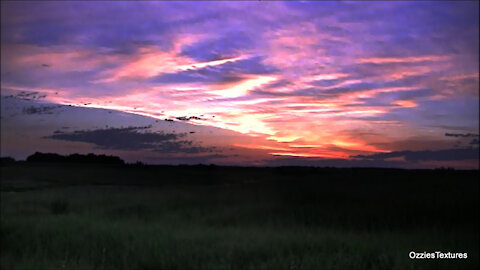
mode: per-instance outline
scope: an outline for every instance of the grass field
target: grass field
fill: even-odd
[[[35,164],[18,163],[1,166],[1,208],[0,269],[249,269],[479,269],[479,192],[478,171],[361,169],[267,168],[246,168],[203,166],[114,166]],[[468,252],[468,259],[411,260],[408,256],[409,251],[424,252]]]

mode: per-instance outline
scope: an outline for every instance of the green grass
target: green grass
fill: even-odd
[[[52,172],[43,166],[26,167],[22,166],[2,167],[0,258],[1,269],[230,269],[479,269],[478,246],[478,172],[407,172],[397,171],[387,180],[384,172],[374,170],[355,172],[346,170],[329,173],[314,171],[296,174],[270,169],[259,170],[245,169],[229,174],[227,169],[190,168],[190,172],[184,172],[185,168],[97,168],[69,167],[70,177],[61,169]],[[407,253],[411,251],[468,252],[468,260],[410,260]],[[216,181],[189,179],[195,173]],[[137,173],[143,178],[128,180]],[[40,184],[25,185],[29,182],[44,181]]]

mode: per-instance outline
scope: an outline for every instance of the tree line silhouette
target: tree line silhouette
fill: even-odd
[[[64,156],[59,154],[53,153],[43,153],[37,152],[27,157],[26,161],[34,163],[37,162],[44,162],[67,163],[77,163],[102,164],[121,165],[125,164],[124,160],[116,156],[109,156],[101,154],[102,155],[97,155],[90,153],[86,155],[78,154],[72,154]],[[3,157],[2,162],[3,164]]]

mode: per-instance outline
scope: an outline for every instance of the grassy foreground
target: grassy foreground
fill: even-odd
[[[367,169],[261,168],[237,168],[202,166],[118,166],[62,165],[17,163],[1,166],[1,206],[0,263],[1,269],[226,269],[479,269],[479,219],[478,212],[479,194],[478,171],[458,171],[444,170],[422,171]],[[408,256],[409,251],[424,252],[468,252],[468,259],[411,260]]]

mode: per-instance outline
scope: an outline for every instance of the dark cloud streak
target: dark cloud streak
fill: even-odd
[[[60,133],[56,132],[52,135],[44,137],[50,139],[91,143],[100,149],[117,150],[127,150],[131,151],[138,150],[150,150],[155,152],[168,153],[190,153],[190,154],[206,152],[212,152],[217,148],[213,147],[203,147],[194,145],[193,141],[189,140],[178,140],[187,136],[187,133],[169,133],[145,131],[151,127],[149,126],[145,127],[138,127],[116,128],[89,130],[81,130],[68,133]]]
[[[445,136],[450,137],[479,137],[479,134],[467,133],[445,133]]]
[[[370,155],[363,155],[351,156],[354,158],[364,160],[384,160],[392,158],[398,158],[403,157],[407,161],[411,162],[426,161],[447,161],[470,160],[474,160],[479,158],[479,148],[465,148],[461,149],[450,149],[438,150],[408,151],[397,151],[386,153],[381,153]]]

